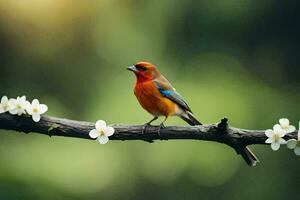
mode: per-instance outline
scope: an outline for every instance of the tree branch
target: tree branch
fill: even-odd
[[[198,126],[190,126],[186,127],[178,126],[172,126],[166,127],[161,130],[159,135],[157,126],[153,126],[147,127],[146,131],[142,135],[143,126],[139,125],[133,125],[135,126],[117,124],[111,125],[116,130],[115,134],[110,137],[110,140],[143,140],[148,142],[152,142],[155,140],[173,140],[177,139],[192,140],[200,140],[213,141],[226,144],[235,149],[239,154],[239,150],[249,145],[256,144],[265,144],[266,137],[263,130],[249,130],[231,127],[228,126],[228,119],[224,118],[217,124]],[[88,122],[65,119],[60,118],[43,116],[38,123],[33,122],[29,116],[16,116],[5,113],[0,115],[0,129],[12,130],[26,133],[33,132],[50,136],[59,136],[89,139],[93,140],[89,136],[89,131],[95,128],[94,123]],[[290,133],[285,136],[285,139],[296,139],[296,133]]]

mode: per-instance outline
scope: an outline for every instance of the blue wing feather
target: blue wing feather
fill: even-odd
[[[174,88],[170,86],[168,89],[164,87],[163,86],[163,85],[158,82],[160,81],[154,80],[154,83],[156,87],[163,96],[169,99],[178,105],[185,110],[186,110],[192,113],[191,109],[189,107],[183,98]],[[172,89],[169,89],[170,88]]]

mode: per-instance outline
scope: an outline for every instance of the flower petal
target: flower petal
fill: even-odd
[[[292,125],[288,126],[288,127],[286,131],[287,133],[291,133],[296,131],[296,130],[295,126]]]
[[[271,144],[271,146],[272,150],[277,151],[280,147],[280,143],[279,142],[275,142]]]
[[[2,107],[0,104],[0,114],[6,112]]]
[[[30,105],[30,102],[28,101],[24,101],[19,104],[24,108],[24,109]]]
[[[89,132],[89,136],[94,139],[100,136],[99,132],[95,129],[94,129]]]
[[[31,107],[31,106],[29,106],[26,108],[26,112],[30,115],[34,114],[33,113],[33,111]]]
[[[22,109],[17,109],[17,115],[20,116],[23,114],[25,114],[25,111]]]
[[[270,138],[270,136],[271,138],[274,134],[273,130],[269,129],[265,131],[265,135]]]
[[[286,140],[285,140],[282,138],[280,138],[279,141],[280,144],[286,144],[287,143]]]
[[[17,100],[12,98],[8,100],[10,101],[9,102],[10,106],[15,107],[17,101],[15,101]]]
[[[114,134],[115,130],[113,127],[108,126],[108,128],[107,126],[104,130],[104,132],[106,136],[110,136]]]
[[[26,101],[26,96],[25,95],[21,97],[18,98],[22,101]]]
[[[270,144],[274,142],[274,138],[270,137],[272,138],[269,138],[264,142]]]
[[[296,147],[297,141],[298,140],[292,139],[291,139],[287,141],[287,148],[292,149],[294,149]]]
[[[279,122],[282,127],[286,127],[289,126],[289,122],[290,123],[288,119],[287,118],[283,118],[279,120]]]
[[[100,144],[106,144],[109,140],[110,139],[106,136],[100,136],[96,139],[98,140]]]
[[[299,125],[298,136],[297,134],[298,138],[297,138],[299,142],[300,140],[300,122],[299,120]]]
[[[273,127],[274,132],[281,131],[282,129],[282,128],[279,124],[275,124]]]
[[[1,99],[1,104],[3,104],[7,102],[8,102],[8,100],[7,96],[3,96]]]
[[[33,121],[38,122],[39,122],[41,118],[40,114],[36,113],[33,113],[32,116]]]
[[[34,99],[32,102],[32,106],[34,107],[38,107],[40,104],[38,99]]]
[[[275,132],[277,133],[279,137],[284,137],[286,133],[283,129],[279,129]]]
[[[106,122],[102,120],[99,120],[97,121],[95,126],[97,130],[104,130],[106,127]]]
[[[298,156],[300,156],[300,146],[296,146],[295,150],[294,148],[294,153]]]
[[[42,114],[43,114],[48,111],[48,106],[44,104],[40,104],[39,110],[40,108],[39,113]]]
[[[31,103],[28,101],[27,100],[24,104],[24,106],[27,110],[27,108],[32,108],[33,107]]]
[[[9,112],[10,114],[15,115],[18,113],[18,110],[14,108],[15,109],[10,109]]]

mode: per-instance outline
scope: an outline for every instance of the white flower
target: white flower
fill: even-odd
[[[38,122],[40,121],[41,117],[41,115],[45,113],[48,109],[47,105],[43,104],[40,104],[38,99],[34,99],[31,104],[29,103],[26,108],[27,113],[32,116],[33,121]]]
[[[17,99],[10,99],[9,102],[10,106],[11,106],[9,110],[10,114],[15,115],[16,115],[16,114],[20,116],[21,115],[26,113],[25,110],[29,103],[30,102],[26,101],[26,96],[21,96],[23,97],[17,97]]]
[[[290,149],[294,149],[294,153],[298,156],[300,156],[300,121],[299,123],[299,128],[297,137],[297,141],[296,139],[291,139],[287,141],[287,147]]]
[[[1,99],[0,108],[0,114],[3,113],[4,113],[10,110],[10,106],[11,107],[8,99],[7,96],[3,96]]]
[[[280,147],[281,144],[286,144],[286,141],[281,137],[284,137],[285,133],[285,132],[281,127],[279,124],[275,124],[277,125],[274,125],[273,130],[269,129],[265,131],[265,135],[269,138],[264,142],[271,144],[271,148],[275,151],[277,151]]]
[[[279,122],[281,127],[285,132],[286,133],[291,133],[295,131],[296,131],[296,130],[295,126],[290,125],[290,123],[288,119],[284,118],[280,119]]]
[[[114,134],[115,130],[115,129],[111,127],[106,125],[106,122],[102,120],[98,120],[96,123],[95,128],[97,129],[94,129],[89,132],[89,136],[94,139],[97,138],[98,142],[102,144],[106,144],[109,140],[109,138],[108,137]]]

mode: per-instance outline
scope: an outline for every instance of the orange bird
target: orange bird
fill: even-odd
[[[203,125],[194,117],[190,108],[182,97],[175,89],[170,83],[159,71],[154,65],[148,62],[139,62],[133,66],[128,67],[127,69],[135,73],[137,80],[134,89],[134,93],[142,107],[151,114],[152,114],[154,118],[144,125],[146,126],[150,125],[153,121],[157,120],[160,115],[165,117],[164,121],[160,124],[160,128],[164,127],[163,123],[167,120],[169,116],[178,116],[189,124],[193,126],[198,125]]]
[[[174,88],[170,83],[159,71],[154,65],[148,62],[139,62],[132,66],[128,67],[127,69],[135,73],[137,79],[135,85],[134,92],[141,106],[147,111],[155,117],[152,120],[145,124],[143,131],[144,132],[145,128],[150,125],[153,121],[157,120],[160,115],[165,117],[164,121],[160,125],[158,133],[160,133],[160,129],[164,127],[164,123],[169,116],[178,116],[189,124],[193,126],[198,125],[203,125],[194,117],[190,108],[182,97]],[[259,162],[255,155],[247,147],[240,150],[240,153],[247,163],[248,165],[253,166],[258,162]]]

